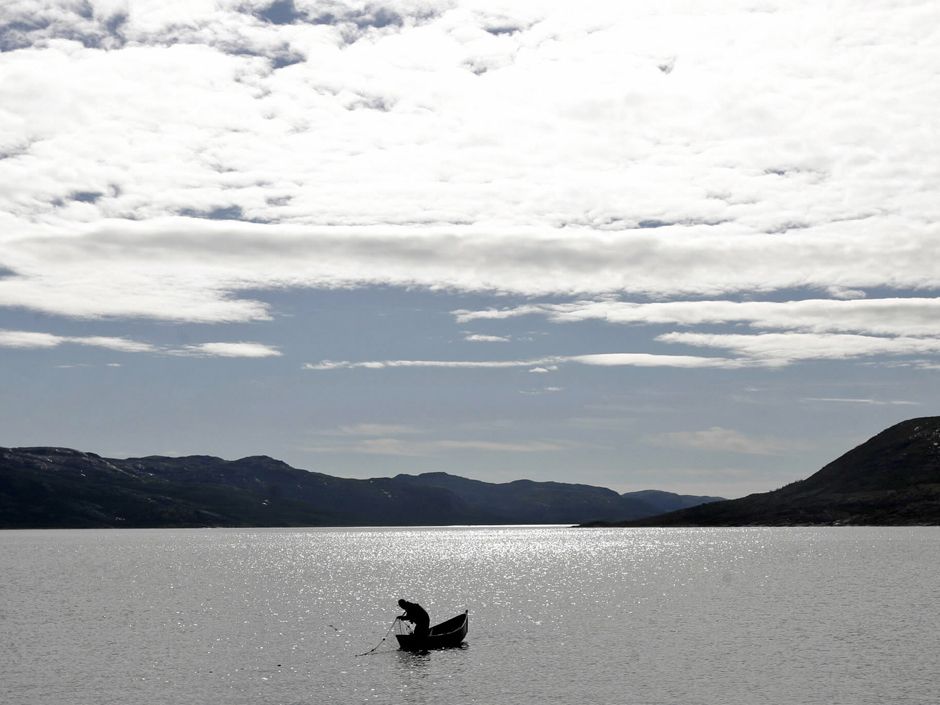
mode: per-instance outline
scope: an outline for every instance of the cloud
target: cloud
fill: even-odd
[[[527,304],[510,308],[496,309],[475,310],[460,309],[452,311],[456,321],[461,324],[480,320],[503,320],[511,318],[537,314],[546,315],[555,320],[565,320],[556,312],[566,305],[538,304]]]
[[[67,341],[65,338],[51,334],[35,332],[21,331],[0,330],[0,347],[19,348],[50,348],[55,347]]]
[[[688,368],[720,368],[731,369],[747,366],[747,362],[720,357],[708,357],[638,353],[604,353],[573,356],[559,359],[592,366],[605,366],[667,367]]]
[[[261,343],[245,342],[212,342],[194,345],[190,345],[180,349],[172,351],[174,354],[207,357],[260,358],[281,356],[281,352],[275,348]]]
[[[343,369],[376,369],[399,368],[435,368],[458,369],[499,369],[523,367],[538,364],[538,361],[513,360],[495,361],[425,360],[393,360],[356,362],[350,361],[334,361],[327,360],[316,363],[306,363],[302,368],[317,371]]]
[[[683,447],[709,451],[739,453],[757,455],[776,455],[801,447],[800,445],[767,436],[748,436],[732,429],[715,426],[705,430],[697,431],[660,433],[650,437],[650,442],[657,445]]]
[[[940,22],[940,7],[875,2],[853,10],[804,2],[774,8],[773,22],[747,2],[713,12],[636,4],[587,4],[574,14],[567,3],[311,2],[305,0],[142,3],[25,0],[3,10],[0,81],[0,267],[13,273],[0,278],[0,305],[76,317],[133,317],[200,322],[270,320],[271,309],[239,292],[274,287],[349,287],[376,284],[544,295],[628,294],[663,298],[708,297],[809,287],[843,296],[874,289],[937,289],[940,222],[933,153],[937,130],[932,92],[940,45],[923,41],[922,30]]]
[[[230,343],[214,342],[190,345],[179,349],[162,348],[151,344],[119,337],[101,336],[63,336],[38,332],[4,330],[0,329],[0,347],[34,349],[53,348],[66,344],[70,344],[102,348],[118,352],[135,353],[150,353],[212,357],[268,357],[282,355],[277,349],[261,343],[245,342]],[[110,363],[109,366],[120,366],[120,363]]]
[[[551,452],[568,449],[571,445],[557,442],[539,441],[511,442],[505,442],[474,440],[443,440],[433,442],[434,447],[450,450],[477,450],[495,452],[513,452],[518,453]]]
[[[555,452],[570,449],[572,444],[537,440],[506,442],[474,439],[462,440],[407,440],[391,437],[362,438],[352,443],[340,444],[327,444],[308,446],[305,450],[324,453],[351,453],[373,455],[404,456],[416,457],[443,454],[454,451],[469,451],[503,453],[542,453]]]
[[[90,336],[86,337],[68,337],[63,339],[63,342],[69,342],[77,344],[96,347],[100,347],[121,352],[153,352],[158,349],[150,344],[116,337],[96,336]]]
[[[675,332],[657,336],[658,341],[701,347],[724,349],[735,355],[768,365],[785,365],[800,361],[813,360],[842,360],[862,357],[936,354],[940,353],[940,338],[925,338],[904,336],[892,337],[835,334],[773,333],[754,335],[690,333]]]
[[[409,435],[417,434],[422,432],[421,430],[412,426],[397,424],[367,423],[359,423],[359,424],[340,426],[337,430],[327,432],[328,435],[357,436],[386,436]]]
[[[865,298],[866,292],[857,289],[853,289],[837,286],[827,287],[827,292],[832,297],[838,299],[854,299]]]
[[[502,319],[528,315],[542,315],[555,322],[566,323],[595,320],[618,324],[635,325],[645,324],[694,326],[742,323],[756,329],[772,329],[819,333],[840,332],[856,332],[879,335],[940,336],[940,298],[888,298],[839,300],[827,299],[810,299],[779,302],[761,301],[740,302],[720,300],[635,303],[609,299],[558,304],[528,304],[513,308],[476,311],[459,310],[453,313],[460,323],[484,319]]]
[[[612,299],[584,300],[568,303],[530,304],[502,309],[460,310],[452,312],[460,323],[478,320],[503,319],[519,316],[541,315],[556,323],[595,321],[626,325],[678,325],[687,328],[724,325],[745,325],[760,332],[753,334],[736,334],[680,330],[658,335],[655,339],[660,342],[728,350],[736,362],[721,358],[710,358],[711,364],[694,357],[689,366],[750,366],[756,364],[779,366],[801,361],[885,356],[928,355],[940,353],[940,298],[914,297],[864,299],[809,299],[778,302],[713,300],[636,303]]]
[[[818,233],[765,240],[752,235],[708,233],[693,229],[670,232],[666,248],[661,236],[629,231],[613,239],[588,231],[542,232],[514,229],[495,236],[475,227],[422,235],[403,228],[326,230],[177,218],[136,223],[108,221],[91,226],[78,234],[25,238],[4,244],[3,265],[16,273],[0,280],[0,305],[19,306],[72,316],[137,316],[206,322],[270,319],[267,305],[232,295],[235,290],[293,286],[330,287],[381,284],[505,291],[533,294],[585,291],[631,291],[673,296],[826,284],[846,271],[835,255],[855,260],[851,275],[866,285],[928,286],[940,284],[931,259],[940,231],[926,233],[888,253],[878,241],[863,236],[844,238]],[[496,259],[497,252],[512,250],[512,258]]]
[[[60,336],[46,333],[25,331],[0,330],[0,347],[19,348],[53,348],[65,344],[73,344],[94,347],[99,347],[120,352],[152,352],[158,350],[150,344],[117,337],[95,336]]]
[[[519,393],[528,396],[538,396],[546,394],[552,394],[560,392],[564,390],[564,387],[554,386],[548,386],[536,389],[519,390]]]
[[[469,342],[510,342],[512,338],[505,336],[488,335],[478,334],[467,334],[464,339]]]
[[[429,454],[429,449],[421,444],[412,443],[396,438],[381,437],[361,439],[353,443],[331,444],[315,444],[304,446],[305,451],[320,453],[348,453],[374,455],[400,456],[417,457]]]
[[[573,448],[573,443],[553,440],[531,439],[500,440],[473,438],[432,438],[434,431],[404,424],[360,423],[315,432],[325,440],[307,446],[306,450],[321,453],[351,453],[356,454],[419,457],[447,454],[459,451],[526,454],[556,452]],[[489,433],[502,433],[513,429],[514,425],[499,421],[492,421],[482,424],[477,422],[460,425],[463,430],[469,432],[479,431],[483,427]]]
[[[832,403],[861,404],[866,405],[876,405],[903,406],[920,405],[920,402],[901,400],[882,400],[866,398],[845,398],[823,397],[805,397],[801,400],[807,402]]]
[[[463,360],[394,360],[372,361],[335,361],[327,360],[303,365],[303,369],[314,371],[349,369],[433,368],[454,369],[504,369],[530,367],[530,371],[551,369],[565,363],[609,367],[621,366],[699,368],[735,368],[748,364],[725,358],[676,355],[661,355],[641,353],[603,353],[571,356],[554,356],[534,359],[473,361]]]

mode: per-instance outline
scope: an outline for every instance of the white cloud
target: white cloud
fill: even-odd
[[[408,440],[392,437],[358,439],[353,443],[337,444],[325,444],[308,446],[305,450],[324,453],[353,453],[360,454],[416,457],[443,454],[454,451],[469,451],[503,453],[540,453],[557,452],[571,448],[570,444],[537,440],[508,442],[470,439],[464,440],[443,439],[439,440]]]
[[[119,337],[103,336],[62,336],[38,332],[4,330],[0,329],[0,347],[17,348],[52,348],[67,344],[97,347],[119,352],[134,353],[151,353],[213,357],[260,357],[281,356],[280,350],[264,344],[251,342],[214,342],[190,345],[179,349],[161,348],[152,344]],[[118,367],[120,363],[111,363],[108,365]]]
[[[810,402],[858,404],[869,405],[909,406],[920,405],[920,402],[909,401],[905,400],[885,400],[866,398],[848,398],[826,397],[804,397],[801,401]]]
[[[592,366],[622,366],[655,367],[701,368],[736,368],[746,366],[747,362],[719,357],[708,357],[638,353],[604,353],[573,356],[560,359]]]
[[[506,336],[502,336],[478,334],[467,334],[464,339],[469,342],[510,342],[511,338]]]
[[[97,336],[61,336],[40,332],[0,330],[0,347],[21,348],[53,348],[65,344],[74,344],[93,347],[99,347],[121,352],[152,352],[157,349],[150,344],[117,337]]]
[[[551,440],[515,438],[508,440],[470,437],[458,438],[438,438],[435,430],[403,424],[364,422],[318,431],[313,434],[322,438],[304,448],[312,452],[325,453],[342,453],[414,457],[450,454],[461,451],[521,454],[557,452],[575,447],[574,442]],[[498,420],[457,424],[462,432],[473,434],[483,430],[490,434],[503,434],[516,431],[516,424]],[[455,426],[449,423],[448,428],[454,432]]]
[[[827,288],[827,292],[832,297],[838,299],[854,299],[865,298],[866,292],[857,289],[853,289],[837,286],[831,286]]]
[[[919,355],[940,353],[940,338],[896,337],[882,337],[834,334],[774,333],[750,335],[690,333],[675,332],[658,336],[657,341],[728,350],[736,355],[769,365],[784,365],[799,361],[812,360],[837,360],[884,355]]]
[[[21,331],[0,330],[0,347],[19,348],[50,348],[55,347],[66,341],[62,337],[50,334],[37,332]]]
[[[457,360],[412,360],[354,361],[335,361],[327,360],[315,363],[306,363],[302,369],[317,371],[345,369],[435,368],[454,369],[503,369],[529,367],[531,371],[542,369],[546,371],[565,363],[610,367],[619,366],[697,368],[734,368],[743,366],[747,363],[720,357],[702,357],[678,355],[660,355],[641,353],[604,353],[570,356],[554,356],[534,359],[477,361]]]
[[[210,357],[259,358],[280,356],[281,352],[275,348],[264,344],[249,342],[211,342],[194,345],[190,345],[175,351],[174,354]]]
[[[393,360],[356,362],[350,361],[336,361],[326,360],[316,363],[306,363],[303,368],[309,370],[362,369],[411,368],[481,369],[498,369],[524,367],[538,364],[539,360],[472,361],[449,360]]]
[[[421,430],[412,426],[397,424],[367,423],[358,423],[360,424],[346,425],[340,427],[334,431],[326,432],[330,435],[357,436],[386,436],[409,435],[421,433]]]
[[[548,386],[536,389],[519,390],[520,394],[528,396],[540,396],[546,394],[552,394],[560,392],[564,390],[564,387],[552,386]]]
[[[674,324],[689,326],[744,323],[753,328],[819,333],[836,332],[857,332],[879,335],[940,336],[940,298],[909,297],[847,300],[819,299],[794,300],[781,302],[757,301],[738,302],[723,300],[635,303],[608,299],[558,304],[528,304],[513,308],[476,311],[454,311],[455,316],[459,322],[539,314],[560,323],[596,320],[620,324]]]
[[[752,334],[736,334],[690,331],[675,331],[659,335],[656,341],[729,350],[735,361],[719,358],[691,358],[689,366],[748,366],[756,364],[781,365],[807,360],[909,355],[935,355],[940,353],[940,298],[913,297],[895,298],[868,299],[812,299],[777,302],[712,300],[633,303],[608,298],[557,304],[527,304],[516,307],[476,311],[462,310],[452,312],[460,323],[482,319],[501,319],[527,315],[541,315],[557,323],[593,321],[630,325],[679,325],[685,327],[745,324],[753,329],[771,331]],[[603,364],[603,357],[596,357],[596,362],[586,364]],[[680,361],[673,358],[672,366],[680,366]],[[616,363],[618,356],[609,359]]]
[[[83,345],[103,348],[121,352],[153,352],[157,350],[153,345],[137,341],[128,340],[123,338],[100,336],[89,336],[87,337],[71,337],[63,338],[63,342],[69,342]]]
[[[702,431],[676,432],[663,433],[650,437],[650,442],[659,445],[685,447],[709,451],[738,453],[758,455],[777,455],[803,446],[767,436],[748,436],[732,429],[716,426]]]
[[[433,442],[433,447],[449,450],[477,450],[495,452],[513,452],[518,453],[551,452],[568,449],[570,445],[556,442],[540,441],[506,442],[475,440],[443,440]]]
[[[877,288],[938,288],[939,206],[934,85],[940,47],[922,34],[940,22],[940,6],[873,1],[854,8],[806,1],[771,5],[771,14],[744,0],[702,10],[674,4],[448,2],[318,3],[296,0],[292,17],[277,18],[263,2],[22,1],[1,11],[8,23],[0,63],[0,264],[14,273],[0,279],[0,304],[77,317],[130,316],[194,322],[267,320],[272,311],[237,292],[273,286],[349,286],[383,284],[540,294],[629,293],[667,297],[708,296],[809,286],[844,297]]]
[[[662,236],[634,230],[612,238],[586,230],[549,234],[517,229],[494,235],[477,228],[453,228],[447,235],[421,235],[402,229],[340,229],[330,230],[174,218],[139,223],[101,222],[81,234],[28,238],[6,243],[2,264],[18,274],[0,280],[0,303],[75,316],[145,316],[177,320],[212,321],[264,320],[271,317],[265,304],[232,296],[233,290],[277,286],[348,286],[384,283],[433,287],[444,284],[462,289],[486,289],[530,293],[623,290],[671,295],[769,289],[815,283],[821,285],[845,274],[845,266],[835,255],[856,261],[850,275],[860,283],[923,286],[940,284],[932,261],[940,232],[929,231],[886,253],[883,244],[864,235],[837,237],[822,232],[765,240],[752,234],[708,233],[702,228],[677,229],[668,234],[669,248],[662,248]],[[496,252],[512,249],[519,259],[493,260]]]
[[[531,304],[526,304],[521,306],[499,309],[473,310],[459,309],[452,312],[457,323],[465,323],[480,320],[501,320],[528,315],[540,314],[547,315],[556,320],[566,320],[557,312],[564,307],[573,305]],[[585,305],[585,301],[575,305]]]

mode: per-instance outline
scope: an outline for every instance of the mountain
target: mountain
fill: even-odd
[[[711,502],[723,501],[724,498],[715,496],[704,496],[682,495],[669,492],[654,490],[644,490],[627,493],[621,496],[637,499],[642,501],[655,510],[656,515]]]
[[[295,468],[268,456],[252,456],[230,462],[213,456],[163,457],[112,459],[65,448],[38,447],[34,448],[0,448],[0,528],[272,526],[429,525],[527,523],[576,523],[599,517],[603,519],[639,518],[715,498],[700,498],[650,491],[620,495],[609,489],[585,485],[523,480],[494,484],[438,473],[363,480],[345,479]]]
[[[926,417],[908,420],[891,427],[833,461],[808,478],[772,492],[698,506],[650,518],[616,522],[617,526],[731,526],[754,525],[903,525],[940,524],[940,417]]]

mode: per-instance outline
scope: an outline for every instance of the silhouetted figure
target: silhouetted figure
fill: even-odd
[[[398,605],[406,612],[400,616],[401,620],[414,623],[414,633],[416,640],[421,641],[425,640],[429,634],[430,620],[428,613],[419,604],[410,602],[403,599],[398,599]]]

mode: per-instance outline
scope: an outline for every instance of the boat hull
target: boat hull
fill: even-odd
[[[432,627],[426,639],[418,640],[414,634],[395,634],[401,650],[411,651],[457,647],[462,643],[468,632],[468,612],[464,613]]]

